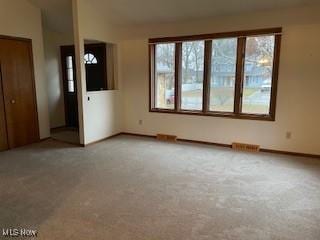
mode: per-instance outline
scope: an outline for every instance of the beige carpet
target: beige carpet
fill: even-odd
[[[77,147],[52,140],[7,152],[0,153],[0,227],[14,227],[35,229],[39,231],[38,239],[115,240],[275,240],[320,240],[320,160],[268,154],[256,154],[236,152],[228,149],[195,144],[180,143],[176,144],[160,142],[152,139],[124,136],[119,136],[107,141],[84,148]]]

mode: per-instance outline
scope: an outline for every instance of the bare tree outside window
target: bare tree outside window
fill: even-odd
[[[210,111],[233,112],[234,110],[234,104],[235,82],[236,70],[237,48],[237,38],[232,38],[228,39],[218,39],[212,41],[212,60],[211,71],[210,94]]]
[[[258,114],[268,114],[270,110],[271,89],[272,83],[273,62],[274,56],[274,52],[275,36],[260,36],[258,37],[248,37],[246,41],[246,45],[244,77],[245,80],[243,84],[242,113]]]
[[[157,108],[170,109],[174,109],[174,101],[175,93],[174,89],[175,57],[175,44],[159,44],[156,46],[155,61],[155,97],[156,95],[155,101],[155,105]]]
[[[182,45],[182,75],[181,98],[181,108],[184,110],[201,110],[202,108],[203,81],[204,61],[204,41],[194,41],[190,42],[184,42]]]

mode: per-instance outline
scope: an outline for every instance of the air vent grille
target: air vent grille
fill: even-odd
[[[259,152],[260,148],[260,147],[261,146],[257,145],[242,143],[238,143],[234,142],[236,143],[232,143],[232,148],[236,150],[244,151],[255,152]]]
[[[164,134],[157,134],[157,139],[163,141],[167,141],[176,142],[177,140],[177,136]]]

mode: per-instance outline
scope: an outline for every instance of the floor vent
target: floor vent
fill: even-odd
[[[157,134],[157,139],[163,141],[168,141],[173,142],[177,141],[177,136],[171,135],[161,134]]]
[[[258,145],[249,144],[241,143],[232,143],[232,148],[236,150],[244,151],[255,152],[259,152],[260,148],[260,146]]]

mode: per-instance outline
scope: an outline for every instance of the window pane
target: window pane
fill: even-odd
[[[258,114],[269,114],[272,80],[273,64],[274,56],[274,52],[275,36],[261,36],[259,37],[248,37],[246,43],[245,69],[244,70],[243,95],[242,110],[243,113]]]
[[[212,60],[211,71],[210,94],[210,104],[209,109],[210,111],[233,112],[234,110],[234,104],[235,82],[236,71],[237,51],[237,38],[232,38],[228,39],[218,39],[212,41]]]
[[[94,57],[91,63],[93,64],[97,64],[98,62],[96,58]]]
[[[85,54],[84,57],[84,61],[85,63],[89,62],[89,54]]]
[[[92,54],[90,53],[86,53],[84,56],[84,63],[87,64],[97,64],[98,62],[97,58]]]
[[[155,63],[155,107],[157,108],[170,109],[174,109],[174,90],[175,60],[175,44],[156,44]]]
[[[74,92],[74,81],[68,81],[68,92]]]
[[[67,75],[68,81],[73,81],[73,69],[71,68],[72,69],[67,69]]]
[[[182,75],[181,98],[181,109],[186,110],[202,110],[203,85],[204,58],[204,41],[194,41],[192,42],[184,42],[182,45]]]
[[[70,69],[68,68],[73,68],[72,56],[67,56],[66,60],[67,64],[67,68]]]

